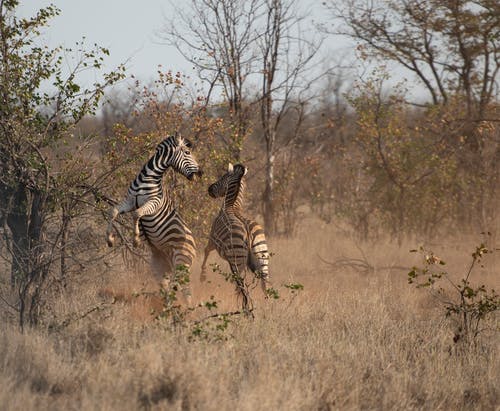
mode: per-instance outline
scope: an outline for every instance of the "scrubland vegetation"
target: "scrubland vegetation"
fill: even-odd
[[[164,31],[165,40],[182,49],[200,74],[198,80],[162,67],[150,85],[133,80],[122,66],[103,74],[103,63],[110,50],[80,44],[73,50],[45,48],[40,33],[60,11],[52,6],[27,19],[16,18],[17,0],[0,1],[1,82],[0,87],[0,408],[7,410],[110,409],[295,410],[348,410],[361,409],[496,410],[500,406],[499,281],[500,130],[498,93],[500,14],[498,1],[416,2],[385,1],[367,6],[359,2],[325,2],[321,11],[331,17],[332,24],[313,26],[319,39],[300,30],[306,20],[291,1],[229,1],[192,0],[184,14],[178,9],[176,30]],[[219,204],[206,195],[207,186],[233,161],[249,166],[246,213],[265,225],[273,255],[269,266],[274,293],[266,300],[258,286],[250,283],[255,318],[241,316],[234,286],[224,280],[225,264],[213,255],[214,270],[208,283],[199,284],[199,256],[190,273],[195,308],[175,305],[160,293],[149,272],[149,246],[132,247],[131,219],[121,216],[117,229],[118,246],[108,250],[104,239],[108,207],[118,201],[158,141],[176,130],[194,142],[193,151],[205,171],[205,179],[193,183],[167,172],[165,183],[196,238],[200,255]],[[357,40],[357,61],[347,64],[322,60],[324,42],[341,33]],[[398,83],[389,75],[388,61],[407,69],[414,79]],[[78,77],[88,69],[100,74],[101,81],[85,87]],[[410,101],[410,87],[428,93],[426,101]],[[127,87],[109,89],[125,79]],[[227,24],[215,24],[217,15]]]
[[[128,269],[119,265],[104,272],[85,271],[78,284],[55,299],[53,323],[21,333],[18,329],[4,321],[0,354],[2,386],[0,396],[3,409],[162,409],[251,410],[268,408],[297,410],[358,409],[494,409],[498,406],[499,348],[497,335],[498,319],[490,318],[483,324],[484,330],[473,344],[454,343],[455,323],[446,319],[438,302],[423,290],[416,291],[408,286],[405,272],[399,269],[389,269],[363,274],[349,268],[335,270],[316,259],[316,252],[328,259],[343,255],[360,256],[356,246],[330,225],[307,219],[297,238],[272,241],[274,285],[292,282],[304,284],[304,290],[293,295],[282,287],[280,300],[263,300],[254,289],[255,319],[232,317],[226,329],[217,330],[205,323],[206,336],[196,336],[193,321],[209,314],[205,309],[196,309],[186,322],[173,329],[169,321],[155,321],[149,311],[162,305],[148,296],[134,294],[148,289],[148,277],[142,269]],[[215,273],[210,285],[199,285],[194,275],[193,293],[197,302],[210,301],[211,294],[220,302],[219,313],[238,309],[234,289]],[[410,258],[406,246],[398,249],[388,244],[364,249],[373,266],[419,263],[417,257]],[[442,250],[458,268],[468,264],[468,242],[465,238],[457,245],[451,241]],[[497,270],[477,273],[481,282],[490,285],[498,283]],[[113,291],[117,301],[113,303],[104,291]],[[101,307],[82,318],[92,307]],[[199,272],[199,261],[193,272]]]

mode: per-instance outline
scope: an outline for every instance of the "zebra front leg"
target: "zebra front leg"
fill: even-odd
[[[206,265],[209,254],[215,249],[215,247],[211,239],[210,238],[207,245],[205,248],[204,257],[201,268],[200,278],[200,282],[205,282],[207,277],[206,274]]]
[[[132,211],[135,208],[134,203],[131,198],[127,198],[127,199],[118,205],[111,208],[109,214],[110,221],[109,221],[106,233],[108,247],[113,247],[115,239],[113,232],[114,225],[114,221],[120,213],[121,214]]]
[[[134,247],[138,247],[140,244],[140,229],[139,225],[140,217],[135,214],[134,215],[134,234],[133,245]]]
[[[110,221],[109,221],[106,233],[107,243],[109,247],[113,247],[114,245],[115,238],[113,232],[112,232],[114,224],[113,223],[116,218],[119,214],[118,208],[117,207],[113,207],[110,211],[109,213]]]
[[[139,224],[140,218],[146,215],[154,214],[158,205],[158,199],[153,199],[148,201],[143,205],[135,210],[134,210],[133,214],[134,218],[134,237],[133,244],[136,248],[140,243],[140,229]]]

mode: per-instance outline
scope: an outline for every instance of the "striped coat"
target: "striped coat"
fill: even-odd
[[[176,135],[167,137],[157,147],[155,153],[148,161],[134,180],[130,185],[125,199],[119,204],[110,210],[110,219],[107,231],[107,241],[109,246],[114,245],[113,224],[117,216],[123,213],[132,212],[134,219],[134,245],[139,244],[141,234],[151,248],[152,254],[152,271],[160,282],[168,272],[171,281],[179,265],[190,269],[195,255],[195,242],[191,232],[175,208],[171,199],[166,192],[162,180],[164,174],[170,166],[177,172],[191,180],[196,175],[201,176],[202,172],[191,152],[191,143],[186,139]]]
[[[256,222],[247,218],[243,214],[243,198],[245,185],[243,178],[247,172],[247,168],[240,164],[234,165],[229,164],[228,172],[208,188],[209,195],[215,198],[224,197],[223,205],[212,225],[210,236],[205,251],[200,280],[204,281],[206,277],[206,264],[210,252],[215,249],[223,259],[227,260],[233,275],[242,276],[248,268],[260,279],[262,288],[265,294],[269,278],[269,255],[267,243],[263,228]]]

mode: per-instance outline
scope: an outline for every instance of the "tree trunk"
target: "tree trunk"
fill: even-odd
[[[263,209],[265,229],[268,236],[273,236],[276,232],[275,210],[274,205],[274,164],[275,158],[272,152],[272,143],[268,144],[266,164],[265,189],[263,195]],[[270,135],[268,141],[274,142],[274,136]]]
[[[29,252],[28,229],[28,220],[26,211],[27,197],[23,187],[19,185],[14,193],[11,194],[11,199],[8,210],[6,211],[7,217],[6,221],[11,233],[12,239],[12,248],[10,251],[12,257],[11,268],[11,289],[17,289],[21,283],[24,277],[29,270]]]
[[[64,206],[62,209],[62,224],[60,234],[61,235],[60,240],[61,255],[60,256],[60,280],[64,289],[66,287],[67,265],[66,256],[67,258],[67,250],[66,250],[68,239],[69,230],[69,226],[71,218],[67,209]]]
[[[10,230],[12,238],[11,286],[13,290],[17,291],[19,298],[18,306],[19,312],[19,324],[22,330],[27,319],[31,325],[37,322],[41,289],[46,276],[47,267],[43,259],[41,239],[46,196],[39,192],[35,192],[28,196],[26,188],[20,183],[12,195],[10,208],[7,212],[7,224]]]

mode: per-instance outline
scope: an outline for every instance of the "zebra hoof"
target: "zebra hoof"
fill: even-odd
[[[138,247],[140,244],[141,243],[139,238],[137,237],[138,238],[134,238],[133,242],[133,246],[136,247]]]
[[[108,236],[107,241],[108,248],[109,247],[113,247],[114,245],[114,237],[112,236]]]

